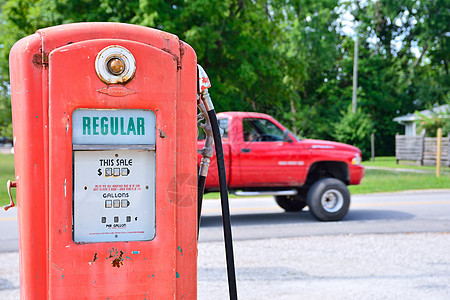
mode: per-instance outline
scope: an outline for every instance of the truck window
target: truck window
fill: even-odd
[[[228,138],[228,119],[218,119],[219,126],[223,131],[222,139],[223,138]],[[203,129],[198,126],[198,140],[204,140],[206,137],[204,132]]]
[[[283,135],[283,131],[273,123],[269,120],[256,118],[243,118],[243,127],[244,141],[259,141],[263,142],[282,141],[284,140]]]
[[[228,119],[224,118],[225,119],[218,119],[218,123],[220,128],[224,131],[222,137],[223,138],[228,138]]]

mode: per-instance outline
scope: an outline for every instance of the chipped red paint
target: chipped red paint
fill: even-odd
[[[120,97],[134,94],[137,92],[134,90],[132,90],[122,86],[109,86],[97,90],[97,92],[109,95],[110,96],[116,97]]]

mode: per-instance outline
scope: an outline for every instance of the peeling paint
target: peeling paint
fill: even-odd
[[[135,90],[129,89],[125,87],[121,86],[109,86],[105,88],[98,89],[97,92],[108,95],[114,97],[120,97],[135,94],[136,92]]]
[[[177,271],[176,274],[176,278],[180,278],[180,275]]]
[[[32,58],[32,62],[35,67],[37,68],[41,68],[42,66],[42,55],[40,54],[34,54]]]
[[[124,255],[123,251],[120,251],[120,253],[119,257],[115,258],[111,263],[112,266],[115,267],[119,268],[121,268],[119,267],[123,265],[123,253]]]
[[[61,271],[64,271],[64,269],[60,267],[53,263],[53,266],[57,269]]]
[[[66,135],[69,131],[70,125],[70,116],[67,117],[66,133]]]

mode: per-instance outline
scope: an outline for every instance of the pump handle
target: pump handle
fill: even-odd
[[[4,210],[6,211],[15,206],[15,204],[13,198],[11,194],[11,188],[16,188],[17,186],[17,185],[16,181],[7,180],[7,189],[10,200],[10,204],[4,206]]]

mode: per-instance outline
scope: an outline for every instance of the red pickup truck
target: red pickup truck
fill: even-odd
[[[360,165],[361,159],[361,152],[358,148],[346,144],[328,141],[306,139],[300,140],[276,120],[267,114],[248,112],[225,112],[217,114],[219,126],[225,131],[222,138],[228,185],[230,192],[237,195],[274,195],[278,205],[287,211],[301,211],[306,205],[316,219],[323,221],[336,221],[342,219],[348,211],[350,203],[350,195],[347,185],[356,185],[360,183],[364,175],[364,168]],[[205,192],[217,191],[219,186],[215,156],[212,156],[211,162],[205,187]],[[200,136],[198,143],[198,150],[203,147],[205,142]],[[199,154],[199,164],[201,158]]]

